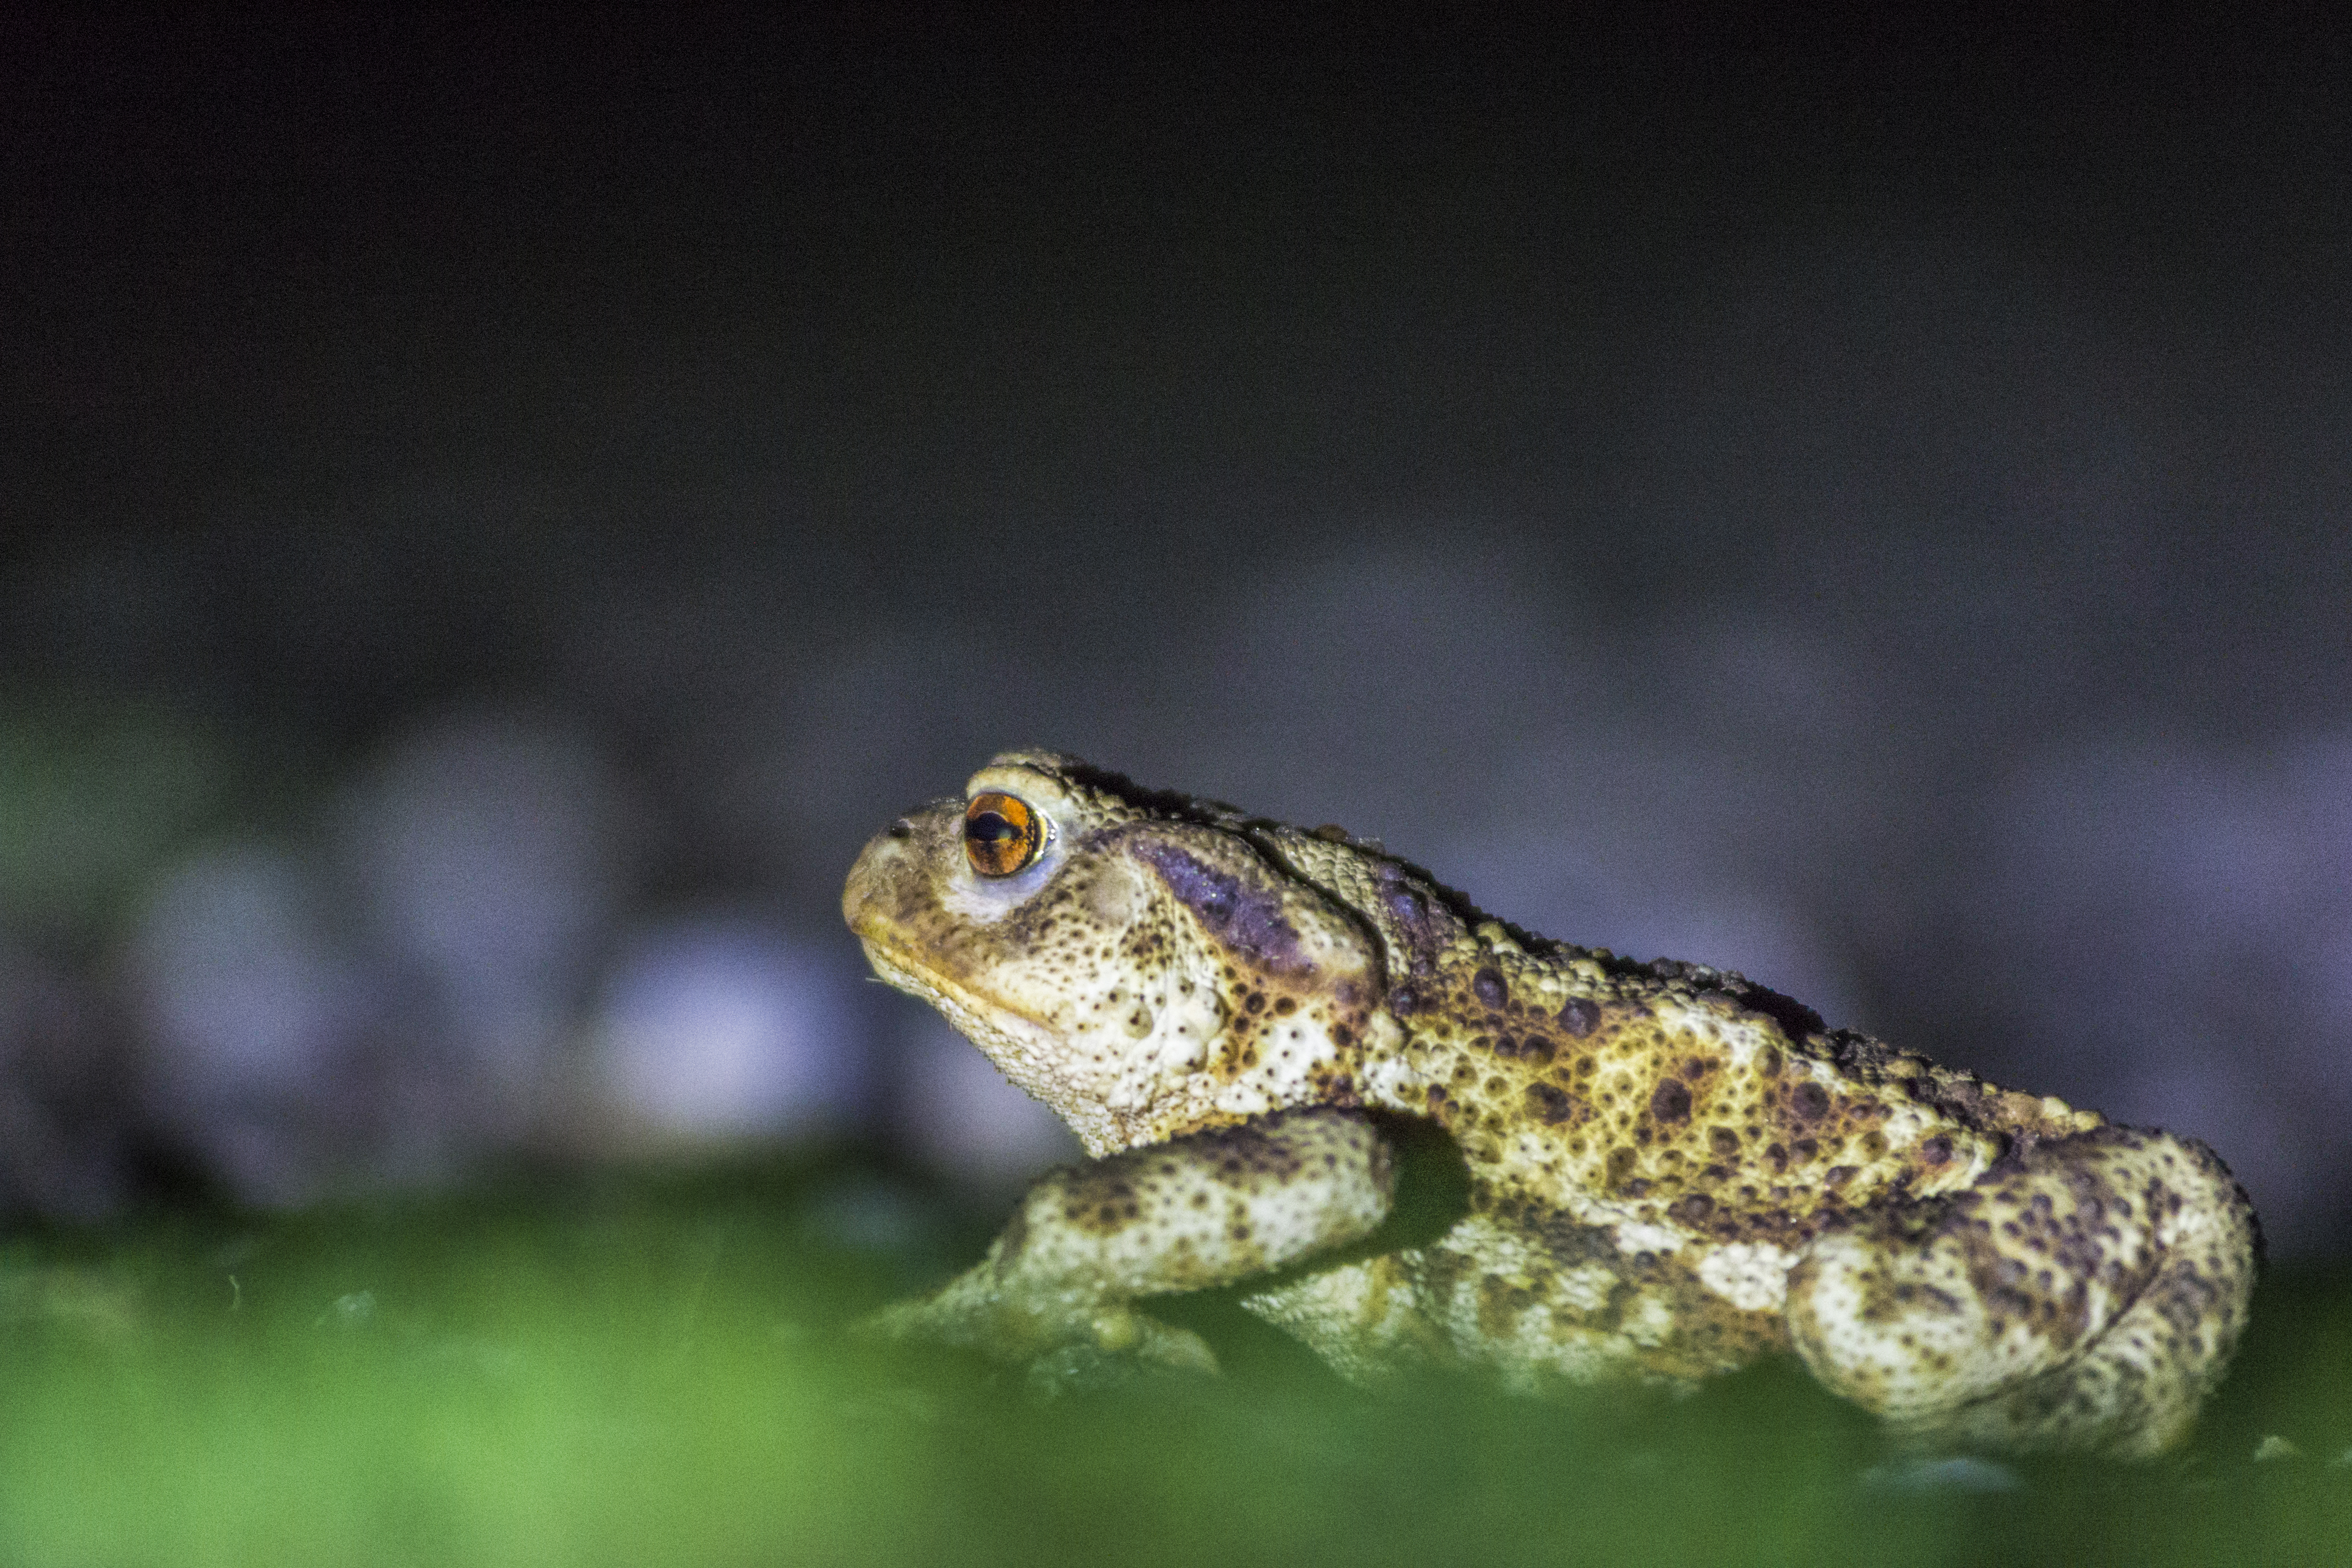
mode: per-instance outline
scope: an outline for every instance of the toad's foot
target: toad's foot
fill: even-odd
[[[1213,1376],[1219,1369],[1215,1354],[1197,1334],[1154,1319],[1126,1302],[1110,1302],[1057,1294],[1030,1293],[1004,1289],[992,1257],[929,1296],[892,1303],[854,1324],[851,1331],[859,1338],[904,1343],[926,1342],[951,1345],[1003,1363],[1027,1366],[1048,1392],[1118,1380],[1114,1364],[1138,1365],[1172,1372]]]

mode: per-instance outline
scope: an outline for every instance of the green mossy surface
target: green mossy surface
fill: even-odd
[[[1515,1402],[1453,1383],[1366,1397],[1215,1299],[1174,1309],[1221,1342],[1230,1374],[1213,1382],[1139,1378],[1043,1401],[1023,1381],[950,1356],[880,1351],[845,1339],[845,1321],[976,1254],[985,1231],[920,1186],[852,1155],[701,1171],[545,1174],[492,1184],[461,1198],[360,1206],[284,1218],[169,1216],[90,1231],[21,1235],[0,1247],[0,1561],[10,1564],[980,1563],[2179,1563],[2338,1560],[2352,1536],[2352,1274],[2278,1270],[2264,1283],[2241,1367],[2187,1457],[2150,1468],[2024,1462],[1978,1479],[2006,1489],[1903,1484],[1867,1424],[1786,1366],[1758,1369],[1678,1402],[1615,1392],[1563,1406]],[[2255,1462],[2266,1436],[2286,1438],[2300,1455]]]

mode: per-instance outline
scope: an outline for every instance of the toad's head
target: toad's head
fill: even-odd
[[[843,911],[882,979],[934,1005],[1015,1082],[1058,1111],[1097,1155],[1292,1104],[1351,1102],[1353,1063],[1381,990],[1377,944],[1355,916],[1286,864],[1277,833],[1224,805],[1151,791],[1066,756],[1026,752],[1001,753],[970,780],[964,795],[908,812],[869,842],[850,870]]]

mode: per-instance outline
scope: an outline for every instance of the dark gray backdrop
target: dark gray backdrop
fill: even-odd
[[[740,1036],[774,1132],[804,1079],[835,1126],[902,1127],[948,1061],[895,1000],[859,987],[831,901],[862,837],[1005,744],[1055,744],[1158,783],[1385,838],[1507,916],[1570,940],[1738,966],[1849,1022],[2024,1086],[2206,1136],[2242,1171],[2285,1252],[2342,1251],[2352,1194],[2352,711],[2347,693],[2352,230],[2344,47],[2264,24],[1748,21],[1633,10],[1564,31],[1472,13],[1160,11],[1154,20],[917,6],[565,29],[464,20],[117,26],[9,23],[0,53],[1,784],[0,948],[18,1205],[91,1213],[188,1179],[293,1202],[365,1147],[364,1179],[425,1179],[579,1116],[548,1110],[681,930],[799,1024]]]

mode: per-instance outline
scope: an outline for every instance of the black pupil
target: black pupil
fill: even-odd
[[[975,842],[996,844],[1018,838],[1019,833],[1013,825],[999,813],[991,811],[979,814],[967,820],[966,837]]]

